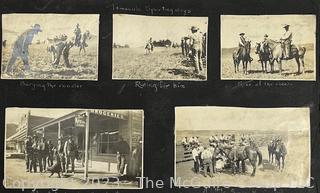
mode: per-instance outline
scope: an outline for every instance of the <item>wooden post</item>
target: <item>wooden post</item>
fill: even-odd
[[[61,136],[61,122],[59,120],[58,125],[58,138],[62,137]]]
[[[89,114],[90,116],[90,111],[87,111],[86,114],[86,119],[85,136],[85,162],[84,175],[84,179],[87,180],[88,176],[88,158],[89,142],[89,128],[90,124],[89,123],[90,118]]]

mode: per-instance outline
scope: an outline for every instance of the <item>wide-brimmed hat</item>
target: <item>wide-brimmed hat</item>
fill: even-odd
[[[264,37],[268,37],[267,33],[266,35],[265,33]]]
[[[283,28],[289,27],[291,25],[287,24],[285,24],[284,23]]]
[[[243,33],[238,34],[241,36],[246,34],[242,32]]]
[[[34,26],[32,28],[37,31],[40,32],[42,32],[41,28],[39,24],[34,24]]]
[[[198,27],[194,26],[192,26],[191,29],[193,31],[198,31],[200,29]]]

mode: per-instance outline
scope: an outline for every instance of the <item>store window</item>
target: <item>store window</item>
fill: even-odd
[[[119,141],[119,132],[117,131],[113,132],[104,132],[100,133],[98,143],[98,153],[103,154],[116,154],[117,150],[117,144]]]

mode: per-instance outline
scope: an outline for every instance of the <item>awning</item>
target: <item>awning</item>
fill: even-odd
[[[16,133],[8,138],[8,139],[5,140],[8,142],[23,141],[26,139],[27,135],[27,131],[24,129],[22,130],[21,130],[17,133]]]

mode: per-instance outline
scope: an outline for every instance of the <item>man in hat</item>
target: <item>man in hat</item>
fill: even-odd
[[[201,159],[203,164],[204,170],[204,176],[207,177],[207,173],[209,169],[209,176],[212,177],[213,177],[213,169],[212,158],[213,156],[211,151],[206,147],[204,147],[204,149],[202,153],[201,154]]]
[[[74,30],[75,38],[75,42],[74,45],[79,47],[80,45],[81,35],[81,31],[79,23],[78,22],[75,29]]]
[[[67,174],[68,170],[68,167],[71,162],[71,170],[74,175],[74,171],[75,163],[74,165],[75,159],[76,147],[72,138],[72,136],[69,136],[67,141],[65,143],[64,148],[64,152],[66,160],[66,166],[65,170]]]
[[[65,160],[64,151],[64,147],[63,142],[61,137],[58,138],[57,151],[57,155],[58,155],[60,159],[61,169],[63,173],[66,171],[65,166],[66,165],[65,162],[66,162]]]
[[[239,58],[240,53],[241,49],[244,49],[246,45],[249,41],[245,36],[245,32],[244,34],[243,32],[239,34],[238,48],[237,53],[237,58]],[[251,57],[249,52],[249,57],[251,62],[253,59]]]
[[[26,167],[26,171],[29,172],[30,172],[32,168],[31,169],[32,155],[33,151],[32,150],[32,138],[31,136],[27,136],[27,139],[25,141],[25,153]]]
[[[199,32],[199,28],[195,26],[192,26],[191,29],[190,41],[192,56],[195,67],[195,71],[198,75],[203,69],[202,56],[202,46],[203,36],[201,32]]]
[[[285,33],[283,35],[280,39],[281,43],[282,41],[283,47],[283,58],[285,59],[289,59],[290,55],[290,50],[292,39],[292,33],[289,29],[290,26],[287,24],[286,24],[282,27],[285,29]]]
[[[185,56],[185,41],[183,37],[181,39],[181,43],[182,55]]]
[[[19,56],[22,60],[24,65],[24,69],[25,71],[29,71],[30,70],[29,61],[29,44],[30,46],[35,35],[42,31],[39,24],[35,24],[32,28],[27,30],[20,35],[14,43],[13,48],[12,54],[7,67],[6,70],[7,73],[12,73],[12,67],[15,63],[18,57],[19,59]]]

